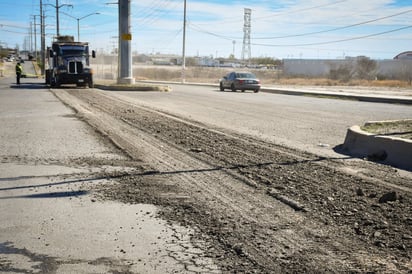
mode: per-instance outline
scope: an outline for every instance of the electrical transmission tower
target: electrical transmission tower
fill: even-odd
[[[246,57],[247,60],[250,60],[251,56],[251,46],[250,42],[251,24],[251,12],[252,10],[248,8],[245,8],[244,11],[244,26],[243,30],[244,32],[243,41],[242,56],[241,56],[244,61]]]

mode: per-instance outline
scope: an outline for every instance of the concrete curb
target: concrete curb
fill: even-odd
[[[412,170],[412,140],[404,139],[395,137],[391,137],[373,134],[361,130],[360,126],[355,125],[348,129],[343,146],[343,151],[353,156],[364,158],[374,161],[380,162],[404,169],[408,170]]]
[[[171,88],[168,86],[152,86],[144,85],[146,86],[140,85],[127,85],[107,84],[109,85],[103,84],[95,83],[93,87],[104,90],[121,91],[153,91],[166,92],[170,92]]]
[[[264,92],[289,95],[306,96],[324,97],[340,99],[353,100],[367,102],[382,103],[401,104],[412,105],[412,98],[394,97],[388,97],[372,95],[365,95],[345,94],[341,94],[330,92],[324,92],[302,91],[298,91],[292,90],[282,89],[262,88],[261,91]]]

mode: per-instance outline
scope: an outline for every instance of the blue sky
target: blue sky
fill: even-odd
[[[332,59],[363,55],[376,59],[390,59],[404,51],[412,50],[412,0],[406,0],[274,0],[248,1],[187,0],[186,55],[191,56],[202,56],[227,57],[233,53],[239,59],[242,53],[244,16],[244,8],[251,8],[251,57],[294,58],[303,58],[312,59],[323,58]],[[184,0],[131,0],[132,24],[132,48],[134,52],[149,54],[153,53],[182,54],[183,16]],[[98,1],[94,0],[59,0],[60,12],[60,33],[77,37],[77,19],[92,13],[100,12],[80,20],[80,36],[83,41],[89,41],[96,50],[109,52],[116,46],[118,33],[117,5],[104,4],[115,0]],[[25,41],[28,48],[30,22],[34,22],[34,15],[39,14],[39,0],[1,0],[0,5],[0,42],[13,47],[18,43],[22,49]],[[46,17],[47,45],[56,32],[55,0],[43,0]]]

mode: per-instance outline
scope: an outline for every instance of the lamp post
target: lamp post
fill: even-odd
[[[62,12],[64,15],[65,13],[65,15],[77,20],[77,40],[79,43],[80,39],[80,20],[81,20],[92,15],[97,15],[101,13],[97,12],[91,13],[79,18],[73,16],[66,13]]]
[[[101,13],[98,12],[94,12],[96,13],[92,13],[79,18],[77,18],[77,22],[78,36],[78,43],[80,40],[80,20],[81,20],[92,15],[97,15]]]
[[[72,7],[73,9],[73,5],[69,4],[64,4],[60,5],[58,4],[58,0],[56,0],[56,5],[50,4],[43,4],[45,5],[49,5],[55,8],[56,10],[56,34],[58,38],[60,36],[59,25],[59,8],[63,7],[64,6]]]

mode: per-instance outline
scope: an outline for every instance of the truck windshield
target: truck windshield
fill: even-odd
[[[87,47],[81,46],[64,46],[66,47],[61,47],[61,49],[62,55],[67,56],[84,56],[88,54],[87,51]]]

